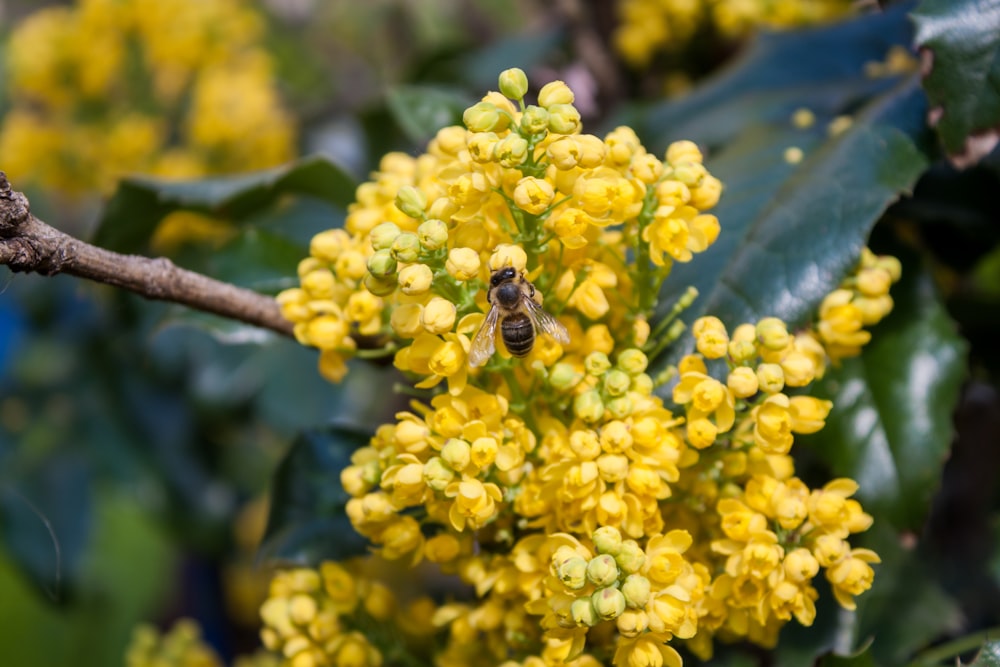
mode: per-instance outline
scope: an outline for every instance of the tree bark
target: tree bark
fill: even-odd
[[[172,302],[264,328],[286,336],[292,336],[292,323],[284,318],[276,301],[271,297],[210,278],[178,267],[168,259],[119,254],[86,243],[54,229],[31,214],[28,200],[23,193],[13,191],[4,172],[0,171],[0,264],[6,265],[14,272],[33,272],[48,276],[63,273],[126,289],[149,299]]]

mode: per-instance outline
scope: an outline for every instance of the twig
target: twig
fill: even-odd
[[[178,303],[200,310],[268,329],[286,336],[292,336],[292,324],[281,315],[280,308],[273,298],[180,268],[167,259],[118,254],[86,243],[60,232],[32,215],[26,195],[12,190],[5,173],[0,170],[0,264],[6,265],[14,272],[34,272],[48,276],[63,273],[126,289],[149,299]]]

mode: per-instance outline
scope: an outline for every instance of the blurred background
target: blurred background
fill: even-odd
[[[651,105],[681,98],[701,81],[735,62],[759,33],[846,20],[859,10],[847,0],[757,1],[411,0],[76,0],[72,1],[0,0],[0,169],[29,197],[36,216],[76,237],[91,238],[112,216],[120,223],[136,212],[119,183],[124,176],[186,181],[261,170],[320,153],[360,183],[388,151],[418,152],[439,127],[455,123],[506,67],[522,66],[534,83],[563,78],[574,89],[588,131],[600,134],[620,121],[646,118]],[[168,629],[178,617],[196,618],[207,640],[226,663],[257,648],[258,610],[268,579],[268,550],[261,553],[271,477],[298,433],[330,422],[369,430],[399,407],[383,400],[394,379],[390,369],[364,365],[336,387],[318,376],[315,352],[275,336],[66,277],[14,275],[4,267],[0,272],[0,659],[3,665],[121,665],[138,622]],[[973,628],[1000,621],[994,605],[980,597],[996,591],[1000,562],[982,542],[1000,533],[996,519],[997,453],[996,302],[1000,300],[995,162],[964,173],[936,166],[901,213],[922,224],[893,228],[923,253],[972,347],[973,376],[961,405],[969,435],[946,473],[937,507],[941,563],[962,569],[942,545],[978,535],[962,547],[990,564],[959,607]],[[143,243],[130,251],[169,256],[181,265],[270,294],[295,284],[295,268],[314,233],[341,224],[345,208],[322,197],[277,194],[261,210],[236,209],[225,202],[153,216]],[[916,60],[903,47],[875,63],[886,75],[914,70]],[[942,528],[951,516],[978,520],[959,536]],[[979,447],[971,461],[960,454]]]

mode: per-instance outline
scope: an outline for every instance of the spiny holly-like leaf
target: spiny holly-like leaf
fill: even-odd
[[[119,252],[142,252],[157,225],[167,214],[177,210],[190,210],[209,214],[233,221],[240,221],[258,213],[284,196],[292,194],[311,196],[344,208],[354,199],[354,182],[341,168],[319,155],[302,159],[284,166],[245,175],[179,182],[139,177],[124,180],[107,206],[93,241],[97,245]]]
[[[936,294],[930,276],[908,263],[910,273],[891,290],[896,303],[893,313],[873,331],[872,341],[858,358],[846,360],[841,368],[830,370],[818,389],[835,403],[824,429],[805,441],[831,466],[834,475],[854,478],[860,485],[858,495],[867,510],[892,522],[897,528],[916,530],[921,525],[938,484],[953,435],[952,414],[966,370],[965,345]]]
[[[937,128],[946,149],[960,165],[971,165],[995,146],[1000,128],[1000,0],[924,0],[912,16],[916,26],[916,44],[926,50],[931,67],[923,82],[932,108],[932,116],[937,116]]]
[[[732,325],[776,315],[796,327],[810,316],[820,301],[857,261],[873,225],[890,204],[911,188],[928,163],[920,147],[927,134],[924,99],[915,75],[872,79],[864,65],[909,40],[911,33],[903,11],[865,17],[849,23],[798,34],[770,35],[760,41],[739,64],[677,105],[649,112],[647,129],[658,148],[673,139],[690,138],[708,149],[706,165],[726,187],[715,211],[723,228],[716,244],[689,264],[676,264],[660,298],[664,310],[691,285],[702,295],[685,314],[687,322],[707,312]],[[817,122],[803,129],[792,123],[792,114],[797,108],[811,109]],[[682,339],[665,361],[675,360],[692,346],[690,339]],[[788,148],[801,149],[804,159],[794,164],[784,156]],[[837,125],[839,132],[829,129],[835,118],[846,115]]]
[[[317,430],[304,433],[296,440],[275,473],[271,498],[271,509],[266,532],[260,551],[260,558],[313,565],[325,559],[341,559],[365,552],[366,542],[351,526],[344,509],[349,497],[340,484],[340,473],[350,462],[350,455],[357,448],[367,443],[367,436],[345,428],[333,427],[326,430]]]

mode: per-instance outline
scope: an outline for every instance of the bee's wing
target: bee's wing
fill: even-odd
[[[526,307],[526,311],[531,318],[535,326],[537,332],[547,333],[559,342],[567,345],[570,341],[568,330],[553,316],[546,311],[532,299],[526,298],[522,300]]]
[[[495,347],[496,327],[499,320],[499,309],[494,305],[490,309],[483,323],[473,338],[469,349],[468,356],[470,366],[475,367],[482,365],[495,353]]]

